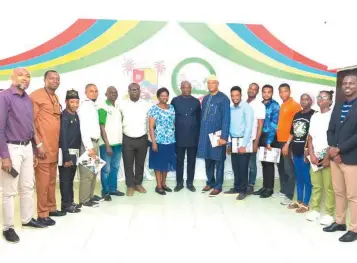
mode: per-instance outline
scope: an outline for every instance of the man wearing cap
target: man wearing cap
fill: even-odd
[[[80,104],[78,111],[78,115],[80,120],[80,126],[82,141],[80,156],[87,152],[90,157],[94,158],[98,158],[99,154],[99,144],[100,132],[99,117],[97,107],[95,103],[97,99],[98,95],[98,90],[95,84],[87,84],[85,88],[85,93],[86,97],[84,101]],[[104,199],[94,194],[96,183],[96,178],[97,174],[92,173],[91,171],[82,165],[79,165],[80,178],[79,195],[80,206],[82,205],[93,208],[99,206],[99,202],[104,201]]]
[[[81,211],[74,202],[73,183],[77,168],[77,159],[79,156],[79,152],[81,144],[81,138],[79,118],[76,112],[79,105],[79,99],[78,92],[74,90],[69,90],[66,94],[66,109],[62,112],[61,117],[60,140],[60,152],[62,161],[59,165],[59,174],[61,197],[61,210],[70,213],[76,213]]]
[[[0,177],[2,186],[3,234],[4,238],[9,242],[16,243],[20,240],[14,229],[14,198],[18,192],[20,196],[21,223],[23,227],[44,228],[45,226],[41,224],[33,218],[33,201],[34,179],[34,162],[32,142],[34,136],[33,117],[33,110],[31,101],[25,90],[28,88],[30,81],[30,74],[25,68],[19,68],[14,70],[11,77],[12,83],[10,88],[0,93],[0,156],[2,160],[2,173]]]
[[[62,211],[58,211],[56,205],[56,198],[55,193],[57,174],[59,144],[60,124],[61,106],[58,98],[55,92],[58,88],[60,84],[60,76],[55,70],[50,70],[45,73],[44,78],[45,85],[44,87],[33,92],[30,96],[33,104],[35,129],[35,140],[38,153],[39,163],[35,169],[37,197],[37,209],[39,222],[49,226],[55,225],[55,221],[49,217],[64,216],[66,213]]]
[[[211,198],[221,193],[224,177],[224,162],[226,158],[226,146],[229,134],[230,118],[230,100],[226,95],[218,90],[219,83],[217,77],[214,75],[210,75],[207,80],[208,89],[210,94],[205,96],[202,102],[202,111],[200,128],[200,132],[197,157],[205,159],[206,172],[207,180],[206,185],[202,190],[202,192],[207,192],[213,189],[210,193]],[[218,140],[211,140],[209,139],[217,136]],[[216,177],[214,175],[216,170]]]

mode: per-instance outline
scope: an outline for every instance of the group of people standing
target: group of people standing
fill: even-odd
[[[98,90],[95,84],[88,84],[85,89],[85,98],[80,102],[78,91],[70,90],[66,92],[66,108],[62,110],[56,91],[60,84],[60,74],[52,70],[46,72],[44,78],[45,86],[28,95],[26,91],[30,83],[30,74],[25,68],[19,68],[12,71],[12,87],[0,93],[0,156],[2,160],[3,210],[4,226],[3,235],[9,242],[18,242],[19,238],[14,229],[13,219],[14,211],[14,198],[18,187],[21,203],[21,219],[23,227],[43,228],[56,225],[52,217],[81,212],[82,207],[98,207],[101,201],[112,201],[111,196],[125,196],[118,189],[117,180],[121,157],[123,158],[127,196],[133,196],[135,192],[143,194],[147,191],[142,185],[146,156],[149,147],[149,168],[154,170],[156,178],[155,192],[162,195],[172,191],[166,183],[167,173],[176,170],[176,185],[173,191],[178,192],[184,188],[184,161],[187,154],[187,173],[186,188],[193,192],[197,191],[194,184],[196,157],[204,159],[207,179],[206,185],[201,191],[208,192],[211,198],[221,194],[224,178],[224,166],[227,154],[231,156],[234,179],[233,187],[223,193],[235,195],[237,200],[242,200],[251,194],[265,198],[272,196],[282,198],[281,204],[300,213],[308,212],[306,218],[312,222],[320,218],[321,197],[325,194],[325,215],[321,217],[325,232],[346,231],[346,218],[347,200],[350,200],[351,218],[351,228],[339,241],[349,242],[357,239],[357,155],[357,76],[345,76],[342,86],[346,102],[336,104],[332,111],[333,91],[321,91],[317,97],[309,93],[301,94],[300,103],[295,102],[291,96],[290,86],[286,83],[279,85],[279,95],[283,102],[280,106],[273,98],[274,88],[268,84],[261,88],[263,101],[257,97],[261,89],[257,83],[249,84],[247,101],[242,101],[242,90],[238,85],[230,89],[231,101],[219,88],[219,81],[213,74],[207,78],[208,93],[201,102],[191,95],[192,86],[187,80],[181,83],[182,94],[169,101],[169,92],[165,87],[157,90],[158,103],[153,106],[140,98],[140,87],[136,82],[128,86],[129,99],[117,104],[118,90],[112,86],[106,90],[106,100],[102,103],[97,102]],[[282,150],[278,166],[281,191],[274,193],[275,163],[262,161],[263,173],[263,187],[255,192],[257,168],[257,153],[260,146],[270,151],[275,148]],[[101,157],[106,163],[100,172],[102,189],[100,197],[94,194],[97,174],[79,164],[79,204],[74,203],[73,182],[77,170],[78,158],[84,154],[94,159]],[[55,194],[57,167],[59,171],[61,198],[61,210],[57,210]],[[33,218],[33,204],[34,174],[36,181],[38,219]],[[320,110],[316,112],[312,108],[316,98]],[[297,198],[293,201],[296,184]],[[333,219],[336,209],[336,220]]]

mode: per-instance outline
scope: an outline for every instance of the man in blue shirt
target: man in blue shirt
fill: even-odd
[[[191,83],[187,81],[183,81],[181,84],[182,95],[174,98],[171,103],[175,109],[175,126],[176,148],[177,154],[176,177],[177,184],[174,191],[177,192],[183,189],[183,178],[185,154],[187,150],[187,178],[186,182],[187,188],[194,193],[196,190],[193,184],[195,169],[197,150],[200,123],[201,107],[199,100],[191,95],[192,88]]]
[[[241,100],[242,91],[240,87],[235,86],[231,88],[231,99],[233,104],[230,109],[230,130],[229,130],[231,141],[227,149],[227,153],[231,155],[231,160],[234,177],[234,187],[224,193],[227,194],[239,194],[236,200],[242,200],[246,197],[248,184],[248,169],[250,156],[253,150],[252,147],[253,147],[251,138],[254,121],[254,112],[251,106],[246,102]]]

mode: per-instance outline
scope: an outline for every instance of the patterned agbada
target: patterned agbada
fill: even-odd
[[[227,96],[223,92],[219,92],[215,95],[209,95],[205,96],[202,102],[202,108],[199,143],[198,148],[198,152],[197,156],[200,158],[209,159],[218,161],[226,158],[225,151],[222,151],[222,147],[226,147],[224,146],[212,147],[209,137],[209,134],[214,132],[221,131],[221,139],[228,141],[230,121],[230,102]]]

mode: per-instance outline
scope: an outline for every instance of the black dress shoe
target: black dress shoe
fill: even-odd
[[[328,232],[345,231],[346,231],[347,227],[346,228],[346,224],[338,224],[335,222],[333,223],[329,226],[323,228],[323,231]]]
[[[244,200],[246,198],[247,194],[245,193],[239,193],[239,194],[236,199],[237,201]]]
[[[66,212],[57,210],[55,211],[49,212],[49,216],[52,217],[58,217],[65,216],[66,214]]]
[[[192,185],[194,184],[189,184],[185,187],[188,187],[186,188],[192,192],[196,192],[196,188]]]
[[[155,192],[161,195],[166,195],[166,192],[161,188],[156,187],[155,190]]]
[[[339,241],[344,242],[352,242],[357,240],[357,233],[355,232],[349,231],[341,237],[340,236]]]
[[[82,207],[82,204],[80,204],[72,203],[72,206],[74,206],[79,209],[83,208]]]
[[[272,190],[274,189],[265,189],[265,190],[262,194],[261,192],[260,198],[268,198],[272,196],[274,191]]]
[[[253,192],[253,195],[260,195],[267,189],[263,187],[261,188],[257,191]]]
[[[79,213],[81,210],[74,205],[71,205],[71,206],[63,208],[62,207],[62,211],[64,211],[68,213]]]
[[[91,200],[95,202],[103,202],[104,200],[104,198],[102,197],[100,197],[96,195],[95,194]]]
[[[28,223],[24,224],[22,224],[22,227],[25,228],[46,228],[47,226],[40,223],[34,219],[32,218]]]
[[[117,196],[125,196],[125,193],[118,191],[114,191],[116,192],[111,192],[110,195]],[[107,201],[106,199],[105,201]]]
[[[47,226],[53,226],[57,223],[54,220],[49,217],[43,218],[38,217],[37,220],[40,224]]]
[[[4,231],[3,230],[3,235],[5,239],[9,242],[14,243],[18,243],[20,241],[19,237],[16,233],[13,228],[9,228],[8,230]]]
[[[174,187],[174,192],[178,192],[182,190],[184,188],[183,185],[176,185],[175,189]]]
[[[172,192],[172,189],[168,188],[170,187],[164,186],[161,188],[166,192]]]

